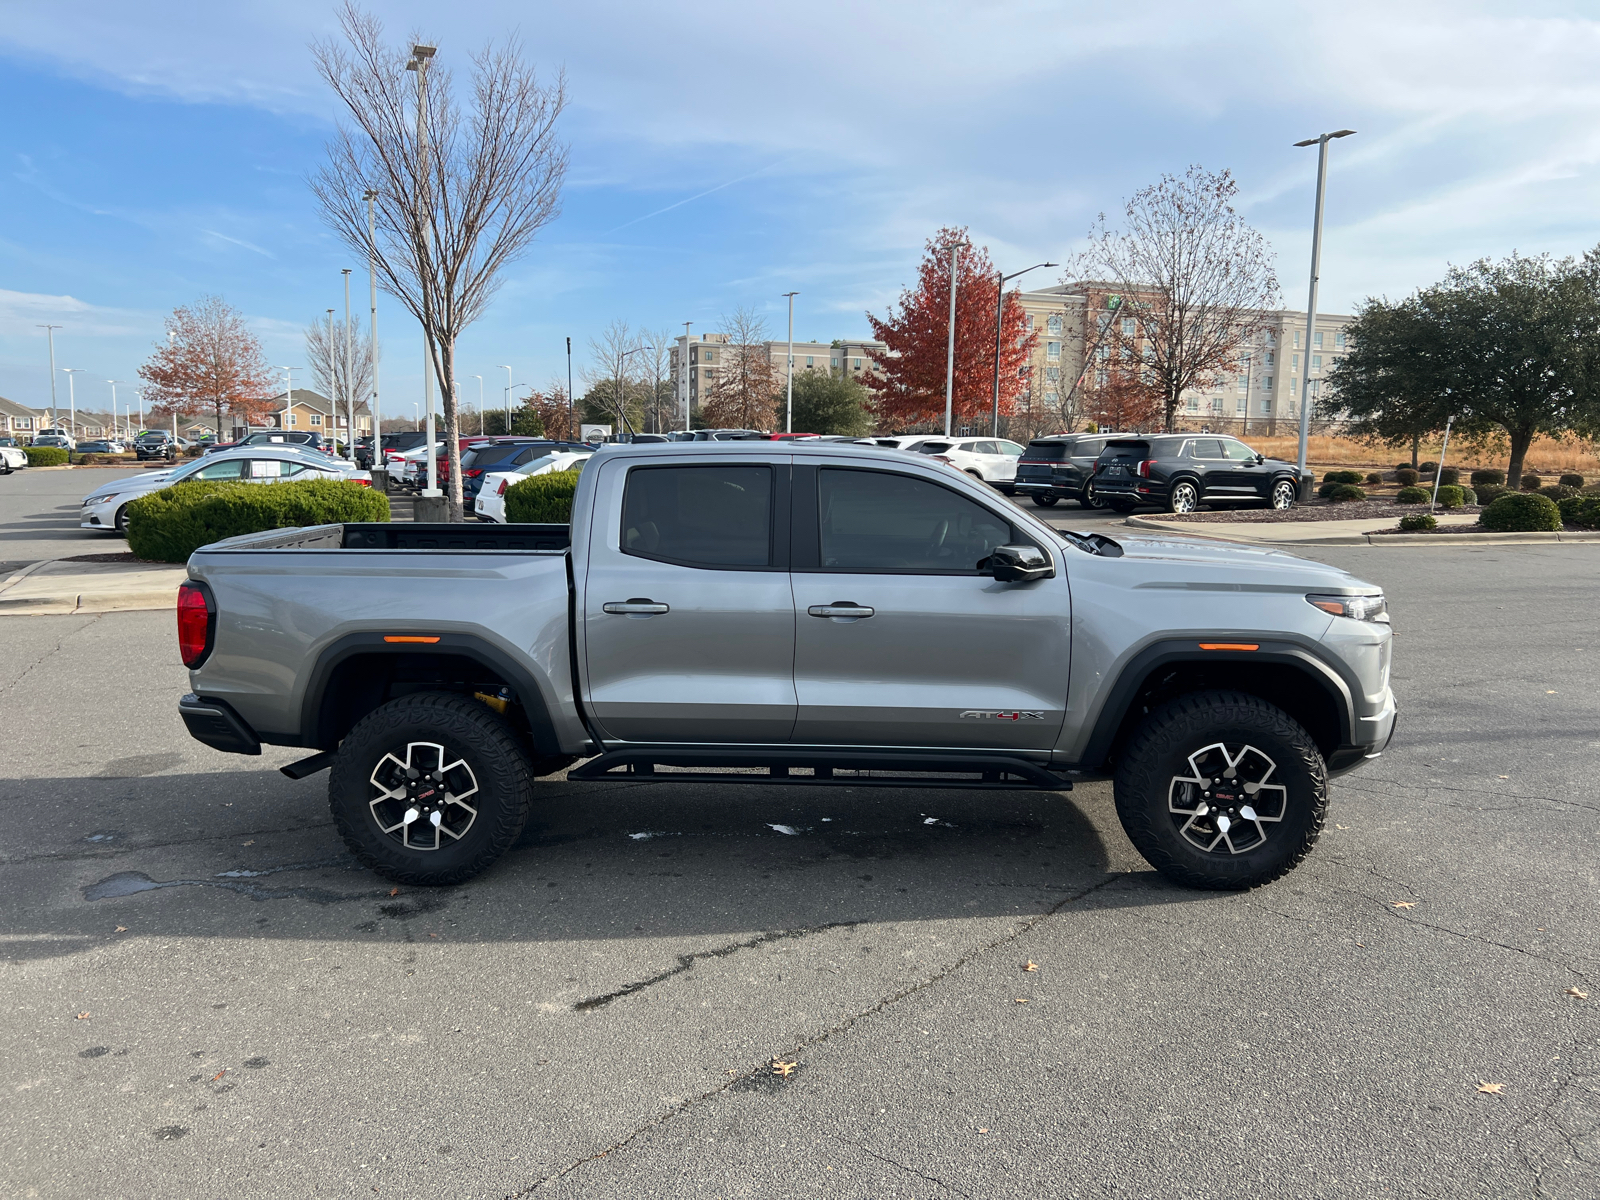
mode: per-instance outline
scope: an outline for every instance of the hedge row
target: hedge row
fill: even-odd
[[[1565,524],[1588,529],[1600,528],[1600,497],[1589,495],[1573,495],[1557,502],[1558,510]]]
[[[229,537],[275,529],[350,522],[387,522],[390,518],[388,498],[356,483],[332,480],[306,480],[265,484],[234,482],[185,482],[151,493],[128,504],[127,529],[129,549],[139,558],[183,564],[197,548]]]
[[[61,447],[42,446],[36,447],[31,446],[24,448],[30,466],[54,466],[67,464],[69,456],[69,451]]]
[[[528,523],[557,524],[570,523],[573,500],[580,472],[579,468],[530,476],[510,486],[505,493],[505,511],[507,523]]]

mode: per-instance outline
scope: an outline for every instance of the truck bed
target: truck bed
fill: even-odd
[[[570,546],[570,526],[563,524],[529,524],[501,525],[485,523],[347,523],[247,534],[221,541],[204,548],[204,553],[285,549],[302,550],[341,549],[345,550],[512,551],[565,552]]]

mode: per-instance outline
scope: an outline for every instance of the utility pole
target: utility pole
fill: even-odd
[[[574,440],[575,397],[573,393],[572,352],[572,338],[568,335],[565,340],[568,371],[568,407],[567,438],[569,442]]]
[[[1298,468],[1302,475],[1306,468],[1311,410],[1310,383],[1320,265],[1320,247],[1322,232],[1325,185],[1329,141],[1351,135],[1357,131],[1345,129],[1295,143],[1296,148],[1317,145],[1319,149],[1314,215],[1304,368],[1302,376],[1298,446]]]
[[[417,120],[419,211],[429,212],[429,170],[426,114],[427,102],[426,72],[430,61],[436,52],[436,47],[419,44],[413,46],[413,56],[406,67],[417,75]],[[436,497],[443,495],[438,486],[437,443],[433,385],[434,381],[433,360],[430,332],[424,325],[424,384],[427,419],[427,486],[423,496]],[[424,249],[421,276],[423,312],[426,316],[432,312],[428,282],[431,264],[432,229],[430,220],[424,220]]]
[[[794,351],[793,322],[794,297],[800,293],[792,291],[784,294],[788,299],[788,343],[786,409],[785,433],[792,433],[792,418]]]
[[[680,366],[683,382],[683,399],[684,431],[690,430],[690,401],[688,368],[691,321],[684,322],[685,330],[684,344]]]
[[[53,424],[57,419],[57,412],[58,408],[55,377],[56,371],[53,347],[53,332],[63,327],[57,325],[49,324],[36,326],[46,329],[49,348],[51,402],[50,418]]]
[[[1246,356],[1246,385],[1244,409],[1241,431],[1241,437],[1247,436],[1248,430],[1249,409],[1252,395],[1256,348],[1259,338],[1258,334],[1253,337],[1250,351]]]
[[[376,311],[377,289],[375,257],[375,207],[376,191],[370,190],[364,194],[368,203],[369,221],[369,268],[370,310],[369,331],[372,375],[371,412],[373,427],[373,467],[387,468],[387,460],[382,456],[380,407],[378,377],[378,348],[376,328]]]
[[[950,299],[947,356],[947,378],[946,382],[944,434],[948,438],[952,433],[953,389],[953,379],[957,285],[957,270],[959,250],[963,246],[970,246],[969,242],[950,244]]]
[[[352,333],[350,313],[350,279],[352,269],[342,269],[344,281],[345,322],[344,369],[344,384],[350,459],[354,460],[355,454],[356,430],[354,408],[354,386]]]

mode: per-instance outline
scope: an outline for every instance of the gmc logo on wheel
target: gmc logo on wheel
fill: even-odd
[[[1039,720],[1044,719],[1044,713],[1033,711],[1009,710],[967,710],[960,714],[960,718],[1005,720],[1012,721]]]

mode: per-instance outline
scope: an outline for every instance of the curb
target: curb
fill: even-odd
[[[1367,533],[1319,537],[1231,538],[1225,534],[1191,530],[1192,523],[1170,523],[1151,518],[1128,516],[1124,523],[1136,528],[1203,537],[1251,545],[1390,546],[1460,545],[1491,544],[1495,545],[1600,541],[1600,531],[1495,533],[1454,534],[1450,533],[1423,534]]]
[[[0,582],[0,615],[72,615],[130,611],[171,610],[174,605],[179,572],[186,576],[182,567],[175,568],[173,586],[157,589],[149,588],[149,580],[140,580],[145,586],[139,590],[120,591],[103,587],[81,590],[84,586],[82,574],[63,578],[64,590],[31,595],[7,596],[8,592],[42,569],[58,564],[63,560],[41,560],[25,567]]]

